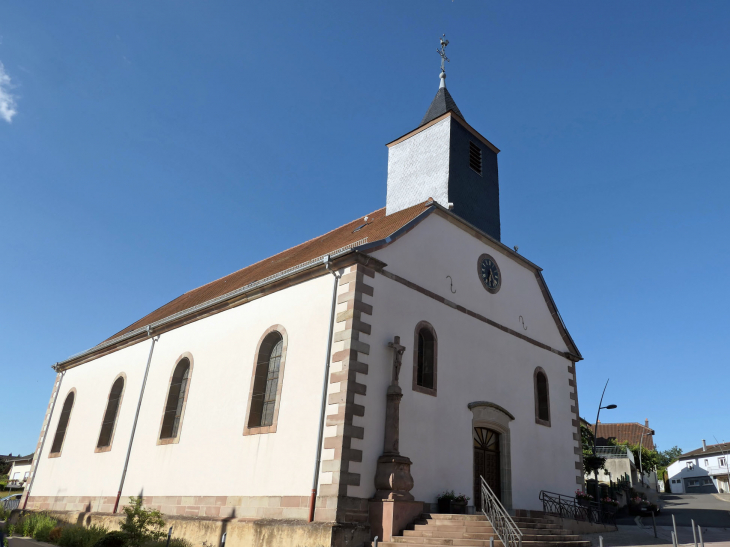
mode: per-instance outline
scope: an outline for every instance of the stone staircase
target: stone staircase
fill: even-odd
[[[402,536],[394,536],[390,542],[378,542],[379,547],[397,547],[433,545],[450,546],[490,547],[490,538],[494,537],[494,547],[503,547],[491,524],[484,515],[461,515],[424,513],[414,526],[414,530],[404,530]],[[523,547],[591,547],[591,542],[583,539],[578,535],[574,535],[548,519],[540,518],[512,517],[523,534]]]

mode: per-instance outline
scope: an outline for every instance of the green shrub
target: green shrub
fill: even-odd
[[[84,527],[77,524],[72,526],[64,527],[57,544],[61,547],[92,547],[103,537],[109,533],[107,529],[101,526],[95,525]]]
[[[50,533],[58,524],[57,520],[46,514],[41,513],[37,515],[33,526],[32,537],[38,541],[48,542],[50,538]]]
[[[121,525],[121,531],[125,533],[127,537],[127,542],[130,547],[139,547],[145,543],[158,541],[166,537],[165,522],[161,513],[157,510],[146,510],[142,508],[142,497],[130,497],[130,505],[125,506],[123,510],[126,516],[126,520]]]
[[[125,547],[127,540],[127,535],[123,532],[117,531],[113,531],[108,533],[96,542],[93,547]]]
[[[14,528],[16,532],[23,537],[32,537],[41,541],[47,541],[49,532],[58,524],[57,520],[46,513],[37,513],[33,512],[22,515]]]
[[[59,525],[52,529],[49,534],[49,540],[47,540],[51,543],[58,544],[59,541],[62,534],[63,526]]]
[[[171,538],[169,547],[192,547],[192,544],[188,541],[182,538]],[[157,540],[147,542],[143,543],[143,547],[167,547],[167,537]]]

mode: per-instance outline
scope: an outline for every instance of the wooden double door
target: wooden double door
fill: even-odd
[[[501,500],[500,454],[500,434],[493,430],[483,427],[475,427],[473,431],[474,471],[474,504],[477,512],[481,511],[481,481],[480,477],[483,477],[496,496]]]

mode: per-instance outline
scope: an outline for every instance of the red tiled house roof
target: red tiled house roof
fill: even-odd
[[[631,444],[639,444],[642,438],[643,432],[643,441],[641,445],[652,451],[655,447],[653,439],[654,431],[646,425],[635,423],[599,423],[597,431],[596,446],[606,446],[610,445],[609,439],[620,443],[627,442]],[[593,430],[595,424],[590,424],[590,428]]]

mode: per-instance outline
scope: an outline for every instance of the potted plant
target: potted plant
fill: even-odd
[[[615,513],[618,509],[618,501],[614,500],[609,497],[601,498],[602,509],[607,513]]]
[[[463,494],[458,494],[451,502],[451,514],[466,514],[466,509],[468,502],[470,498]]]
[[[446,514],[451,513],[451,501],[457,497],[452,489],[451,491],[445,491],[437,497],[438,509],[439,513]]]
[[[593,500],[593,496],[579,489],[575,491],[575,497],[578,502],[578,504],[584,506],[588,506],[591,501]]]

